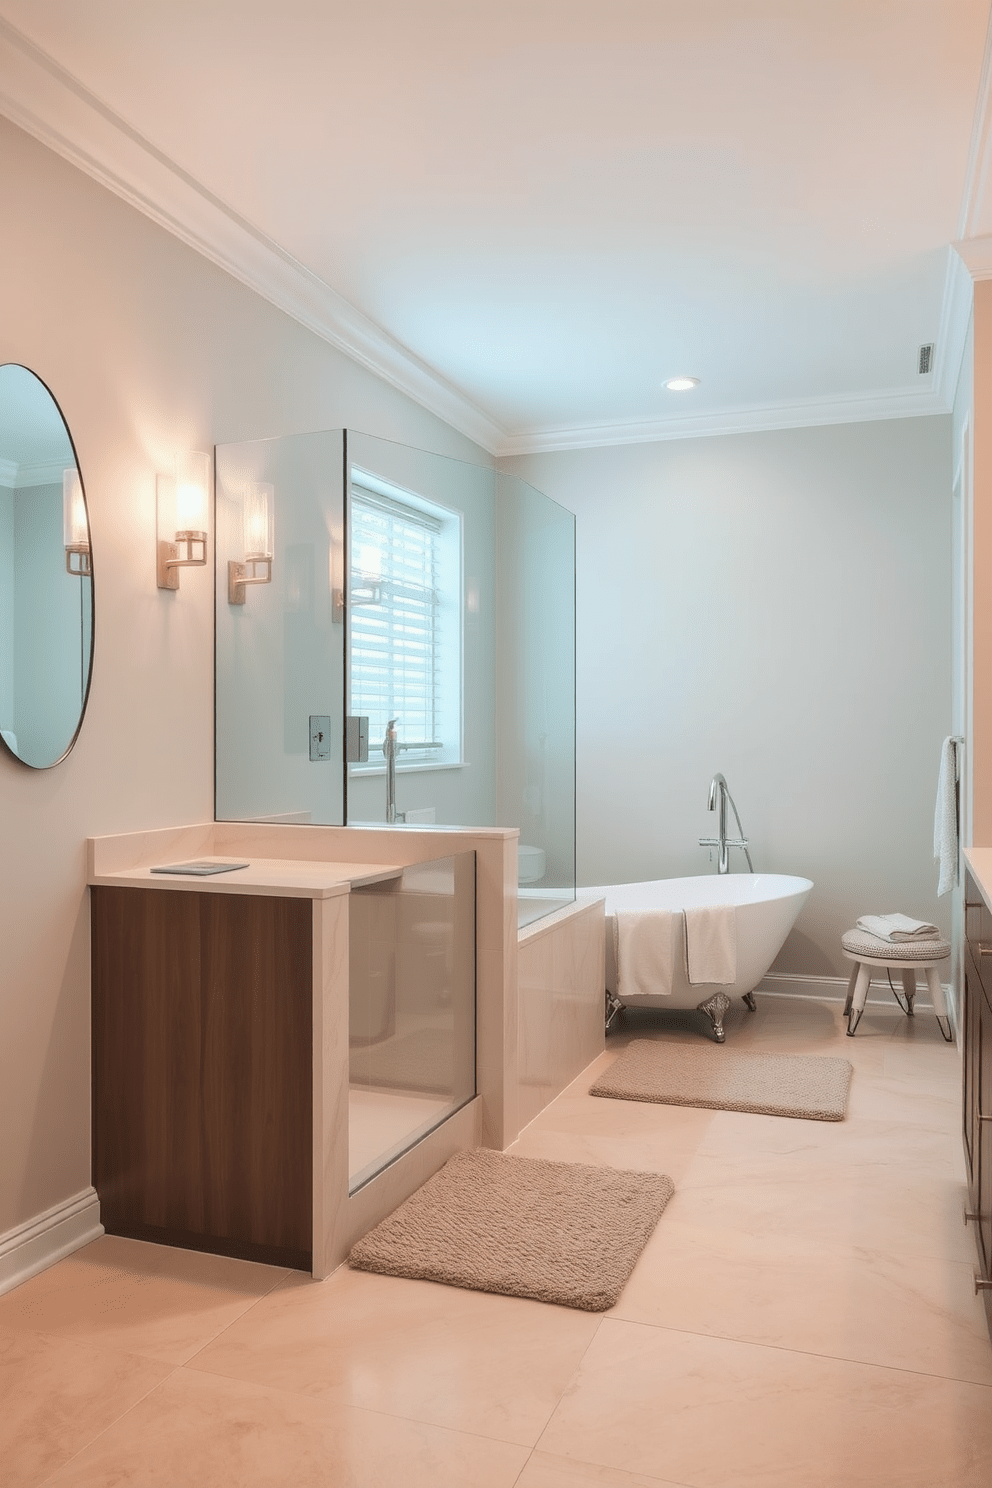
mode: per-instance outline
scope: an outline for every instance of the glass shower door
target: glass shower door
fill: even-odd
[[[349,1189],[352,1193],[475,1095],[475,853],[468,852],[406,868],[398,878],[353,888],[349,901],[350,1000],[349,1009]]]
[[[575,516],[515,476],[500,473],[498,480],[498,823],[520,828],[518,922],[521,926],[563,907],[575,899]]]

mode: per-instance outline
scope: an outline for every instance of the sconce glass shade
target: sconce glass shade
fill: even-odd
[[[251,483],[246,490],[244,505],[244,541],[246,562],[266,559],[271,560],[274,555],[274,487],[267,483]]]
[[[228,565],[228,599],[230,604],[241,605],[245,603],[247,585],[271,583],[272,577],[272,566],[275,548],[274,533],[274,488],[272,484],[252,481],[245,489],[243,511],[244,561],[231,560]]]
[[[205,534],[207,523],[206,516],[209,498],[210,476],[210,457],[208,453],[197,451],[185,451],[176,456],[176,532],[195,532]]]
[[[185,451],[176,455],[174,477],[159,475],[157,481],[157,587],[174,590],[179,588],[179,568],[189,566],[204,566],[207,561],[207,529],[211,476],[211,455],[201,451]]]
[[[79,471],[73,467],[63,471],[63,522],[66,569],[69,574],[82,577],[91,574],[89,528]]]

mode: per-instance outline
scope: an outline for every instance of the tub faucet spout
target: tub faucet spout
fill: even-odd
[[[729,872],[729,849],[734,846],[744,851],[749,871],[753,873],[753,866],[748,849],[748,839],[744,836],[739,814],[723,774],[718,772],[711,781],[708,798],[708,810],[718,809],[718,836],[714,838],[699,838],[700,846],[714,847],[718,849],[718,873],[725,874]],[[736,839],[727,836],[727,808],[728,800],[734,814],[739,835]]]

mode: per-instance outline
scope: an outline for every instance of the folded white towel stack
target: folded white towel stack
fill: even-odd
[[[937,926],[897,913],[883,915],[868,915],[860,917],[856,927],[880,939],[896,945],[901,942],[940,939],[940,933]]]
[[[617,996],[621,999],[645,995],[664,996],[672,994],[675,956],[675,937],[682,926],[676,922],[677,911],[648,909],[644,910],[617,910],[614,915],[614,942],[617,970]]]
[[[958,786],[961,776],[961,743],[956,737],[948,737],[943,741],[939,770],[934,825],[934,859],[939,864],[938,897],[946,894],[959,884],[959,815]]]
[[[737,952],[735,908],[731,905],[719,906],[698,906],[684,910],[685,930],[686,973],[690,985],[712,984],[729,985],[737,979]]]

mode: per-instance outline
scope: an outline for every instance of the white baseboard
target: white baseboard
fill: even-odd
[[[802,977],[790,974],[769,972],[755,989],[756,994],[785,996],[844,1002],[847,996],[848,978],[840,976],[827,976],[813,975]],[[867,1004],[894,1005],[891,993],[886,984],[873,980],[868,993]],[[915,1002],[916,1009],[932,1008],[922,983]],[[949,1010],[955,1009],[956,1003],[953,987],[942,983]],[[896,981],[897,990],[902,991],[901,981]]]
[[[95,1189],[90,1187],[29,1221],[0,1235],[0,1294],[7,1292],[104,1233],[100,1218],[100,1205]]]

